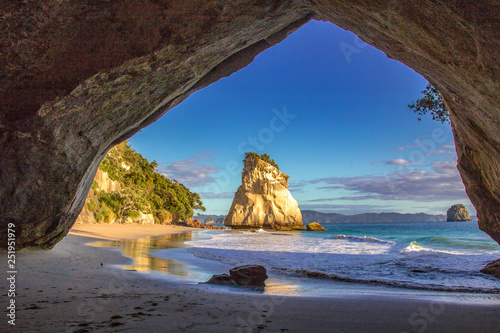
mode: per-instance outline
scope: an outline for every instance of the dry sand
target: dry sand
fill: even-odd
[[[16,327],[8,325],[5,315],[0,326],[0,332],[172,332],[500,332],[500,305],[486,305],[444,301],[440,299],[408,299],[395,295],[343,295],[325,298],[269,296],[245,293],[228,293],[206,285],[188,285],[155,278],[136,272],[132,272],[117,268],[112,264],[129,264],[130,260],[117,251],[84,245],[89,242],[105,239],[133,238],[148,235],[157,235],[194,229],[179,227],[152,226],[91,225],[76,225],[70,234],[51,251],[17,254],[18,274],[16,284]],[[7,307],[7,288],[5,282],[1,286],[2,304]],[[5,260],[2,260],[2,271],[7,272]]]
[[[156,236],[179,232],[197,230],[197,229],[187,227],[166,225],[149,225],[129,224],[125,225],[109,224],[75,224],[70,231],[71,235],[83,236],[107,240],[128,239],[133,239],[148,236]]]

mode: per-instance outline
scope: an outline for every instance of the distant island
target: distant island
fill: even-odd
[[[450,207],[447,212],[447,222],[471,222],[472,220],[464,204],[457,204]]]
[[[328,223],[378,223],[385,222],[389,223],[398,222],[446,222],[447,216],[442,214],[434,215],[422,213],[410,214],[404,214],[392,212],[384,213],[367,213],[351,215],[347,215],[335,213],[325,213],[309,210],[301,210],[304,225],[305,224],[316,222],[321,224]],[[225,217],[224,215],[201,215],[195,217],[202,222],[208,218],[218,224],[222,224]]]
[[[304,223],[318,222],[319,223],[367,223],[386,222],[390,223],[395,222],[442,222],[446,221],[446,215],[438,214],[440,215],[432,215],[423,213],[409,214],[404,214],[392,212],[384,213],[367,213],[351,215],[346,215],[335,213],[323,213],[310,210],[302,210],[302,214]]]

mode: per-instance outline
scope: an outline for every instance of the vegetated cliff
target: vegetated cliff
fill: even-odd
[[[290,176],[280,171],[274,161],[269,158],[269,155],[259,155],[255,153],[246,153],[242,175],[242,184],[235,194],[230,210],[224,221],[224,224],[233,228],[259,228],[281,230],[305,230],[302,220],[302,216],[297,203],[288,190],[288,179]]]
[[[397,222],[441,222],[446,220],[446,215],[431,215],[422,213],[410,214],[403,214],[391,212],[387,213],[367,213],[350,215],[346,215],[335,213],[324,213],[308,210],[302,210],[302,214],[304,223],[310,223],[314,222],[323,223],[358,223]]]
[[[157,223],[164,224],[188,219],[193,216],[193,209],[205,210],[198,194],[190,192],[186,187],[175,180],[171,180],[156,172],[157,163],[148,161],[130,147],[127,142],[123,142],[109,151],[100,166],[86,200],[84,208],[78,218],[76,223]]]
[[[450,207],[447,212],[447,220],[445,220],[450,222],[450,221],[454,222],[459,221],[465,221],[469,222],[472,221],[466,208],[463,204],[457,204]]]

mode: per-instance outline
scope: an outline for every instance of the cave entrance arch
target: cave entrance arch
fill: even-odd
[[[299,179],[316,180],[317,186],[348,186],[354,189],[364,188],[372,191],[350,191],[342,194],[337,190],[308,189],[309,197],[292,190],[292,194],[301,204],[301,208],[324,211],[330,204],[334,212],[347,214],[406,210],[413,213],[445,214],[448,207],[461,201],[472,211],[456,168],[453,140],[450,125],[431,121],[418,122],[415,116],[406,106],[425,85],[426,81],[412,70],[359,40],[355,35],[326,22],[311,21],[278,45],[260,54],[251,64],[232,75],[196,92],[156,122],[133,137],[130,143],[146,156],[159,162],[176,161],[171,167],[163,166],[162,170],[202,195],[207,208],[219,210],[215,214],[226,215],[235,192],[241,182],[241,161],[247,151],[271,154],[290,177],[291,184],[296,184]],[[337,197],[350,196],[353,200],[327,201],[325,197]],[[219,172],[202,161],[214,158]],[[360,201],[359,194],[371,197],[372,202]],[[363,211],[355,210],[362,203],[369,204]],[[177,138],[184,137],[189,132],[189,138],[178,142]],[[433,175],[421,174],[420,170],[428,170]],[[405,198],[413,203],[403,204]],[[370,181],[370,186],[362,185]]]
[[[50,2],[43,6],[2,4],[9,31],[2,59],[6,69],[0,80],[2,85],[0,180],[0,212],[4,248],[9,222],[17,226],[17,247],[50,248],[66,235],[81,209],[100,161],[110,148],[153,122],[192,93],[245,66],[258,54],[275,44],[313,18],[331,22],[358,35],[361,39],[417,71],[441,92],[450,110],[458,158],[458,167],[470,198],[477,210],[480,228],[500,243],[500,141],[499,52],[500,26],[498,6],[485,2],[442,3],[433,1],[381,2],[365,1],[354,4],[341,1],[300,1],[274,2],[260,1],[192,3],[188,1],[166,5],[159,1],[134,0],[111,4],[106,1],[95,1],[93,8],[81,3]],[[30,17],[24,26],[20,17]]]

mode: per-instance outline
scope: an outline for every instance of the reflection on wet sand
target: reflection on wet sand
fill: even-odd
[[[125,266],[121,266],[126,269],[143,272],[153,271],[162,272],[178,276],[188,277],[189,273],[189,266],[177,260],[172,259],[155,257],[150,255],[151,251],[184,247],[183,242],[199,239],[198,232],[187,232],[177,233],[151,237],[151,236],[135,239],[129,239],[110,241],[92,243],[91,245],[101,247],[112,247],[118,249],[126,256],[134,260],[134,264]]]
[[[111,247],[122,252],[125,256],[134,260],[133,265],[121,266],[125,269],[156,275],[160,275],[168,274],[179,278],[183,280],[189,280],[198,282],[207,281],[213,274],[228,273],[228,268],[219,262],[203,259],[194,262],[190,260],[191,265],[175,259],[154,257],[154,252],[166,249],[186,248],[185,242],[198,240],[202,237],[198,231],[189,231],[187,232],[177,233],[160,236],[151,236],[135,239],[127,239],[111,241],[105,241],[93,243],[88,245],[103,247]],[[300,295],[304,292],[302,284],[293,283],[290,278],[282,277],[278,279],[272,278],[266,281],[266,288],[247,288],[243,287],[235,288],[241,291],[278,295]],[[234,289],[234,287],[225,287],[229,289]],[[161,255],[165,255],[164,251]]]

